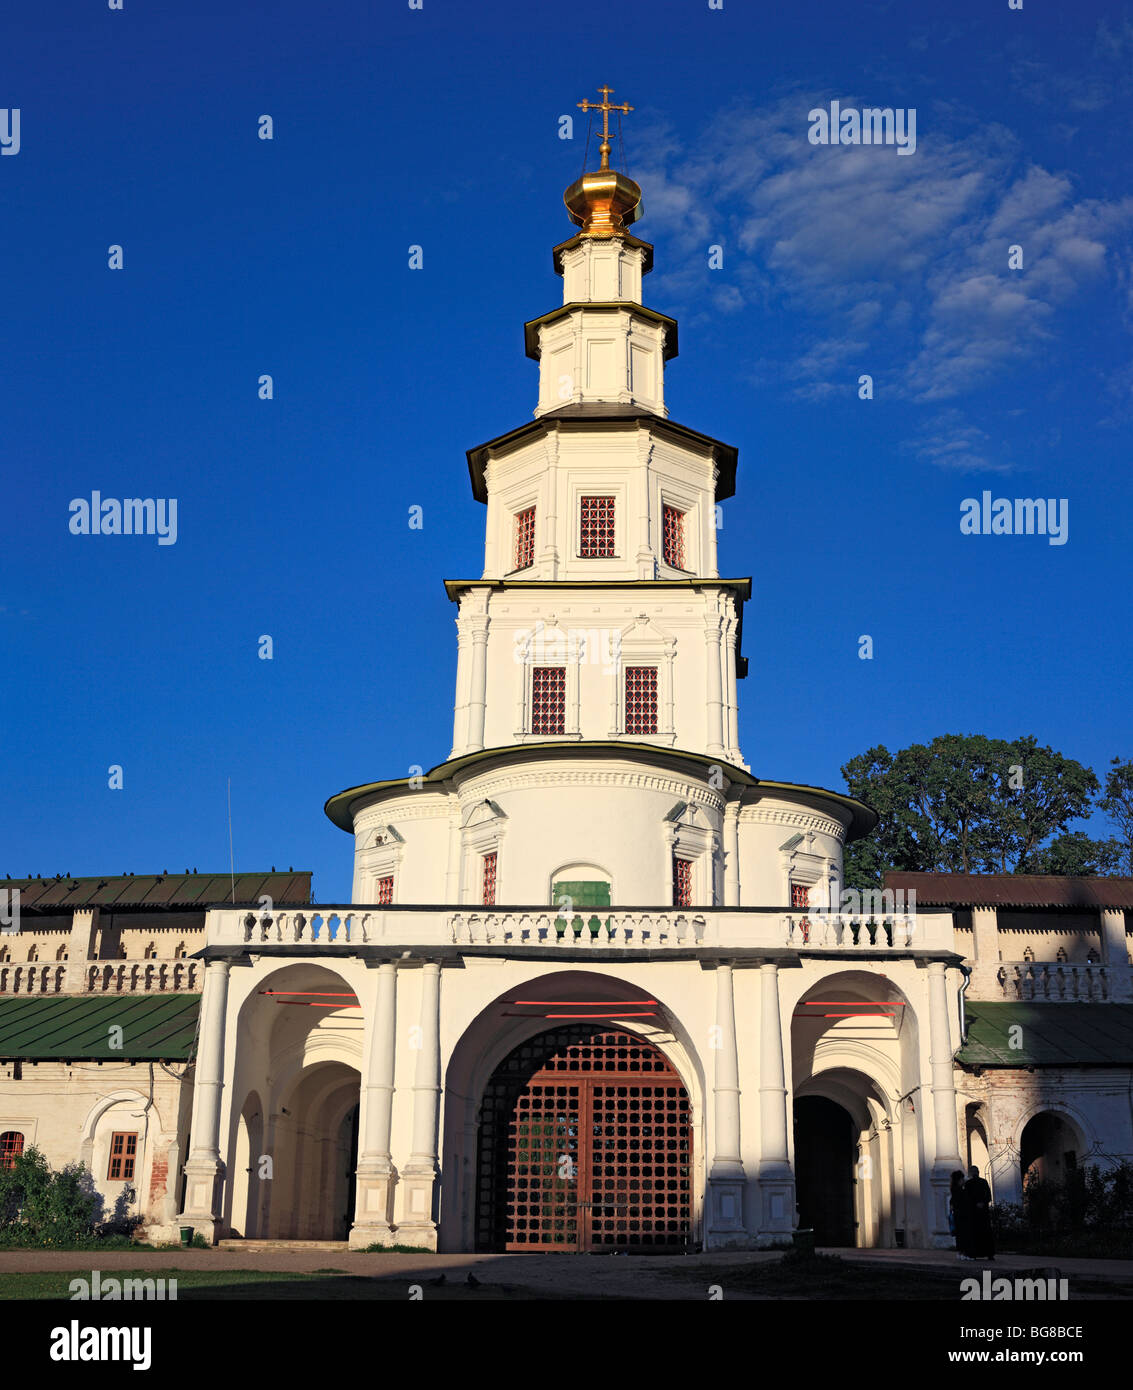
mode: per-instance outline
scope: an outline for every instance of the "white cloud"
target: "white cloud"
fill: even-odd
[[[860,370],[886,378],[888,390],[918,401],[946,401],[983,386],[1027,358],[1059,331],[1059,312],[1107,274],[1113,252],[1127,246],[1133,221],[1133,197],[1111,202],[1079,198],[1069,177],[1022,162],[1016,137],[1003,127],[961,126],[962,114],[945,107],[918,110],[917,152],[901,158],[894,147],[830,147],[809,145],[807,111],[830,101],[830,94],[785,95],[767,108],[735,107],[719,114],[693,151],[682,148],[667,129],[641,133],[634,174],[644,188],[649,233],[670,242],[659,265],[667,307],[694,313],[785,310],[792,326],[776,346],[761,342],[763,372],[777,360],[780,375],[802,399],[841,393]],[[725,248],[725,270],[708,270],[707,247],[718,242]],[[1023,270],[1008,269],[1008,247],[1023,246]],[[873,92],[866,101],[841,93],[843,107],[881,103]]]

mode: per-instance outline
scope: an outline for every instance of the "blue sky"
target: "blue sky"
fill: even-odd
[[[645,302],[680,319],[682,352],[666,372],[672,417],[740,447],[737,497],[725,506],[721,569],[755,579],[743,633],[751,674],[741,689],[741,743],[756,775],[839,787],[842,762],[878,742],[894,749],[945,732],[1030,735],[1103,771],[1112,755],[1130,756],[1128,567],[1133,399],[1132,10],[1126,6],[890,3],[793,7],[694,3],[379,3],[150,5],[128,0],[120,13],[89,3],[20,8],[4,17],[0,109],[21,109],[19,154],[0,158],[0,450],[7,507],[0,557],[0,734],[7,784],[0,817],[0,873],[222,870],[227,866],[226,781],[231,778],[237,869],[312,868],[321,901],[349,896],[352,845],[320,809],[333,791],[442,761],[450,748],[456,629],[441,581],[481,573],[483,509],[470,498],[464,451],[530,418],[538,368],[523,356],[521,325],[561,300],[549,250],[572,233],[560,196],[581,169],[586,118],[562,141],[557,119],[604,81],[637,109],[623,123],[628,169],[645,190],[639,233],[657,247]],[[917,109],[917,152],[809,145],[807,111],[829,101]],[[68,505],[92,493],[178,499],[178,542],[71,535]],[[960,502],[982,493],[1069,500],[1069,541],[960,535]],[[1008,245],[1023,245],[1024,269],[1007,270]],[[257,399],[260,374],[274,376],[274,400]],[[874,400],[858,400],[860,374],[874,376]],[[124,270],[107,269],[109,245],[123,246]],[[256,138],[261,114],[274,117],[274,140]],[[424,269],[408,270],[409,245],[424,247]],[[858,659],[860,635],[873,636],[874,660]],[[410,506],[424,506],[424,529],[408,529]],[[723,269],[707,269],[711,244],[724,247]]]

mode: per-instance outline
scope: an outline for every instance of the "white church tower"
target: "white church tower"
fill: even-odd
[[[259,903],[210,910],[183,1221],[216,1237],[349,1240],[354,1248],[397,1243],[452,1250],[684,1250],[779,1243],[801,1222],[840,1244],[947,1244],[948,1173],[960,1163],[952,1056],[959,1042],[951,916],[839,917],[844,845],[876,824],[872,810],[845,794],[758,777],[743,759],[738,738],[741,621],[751,581],[718,573],[718,508],[734,492],[737,450],[668,417],[663,371],[678,350],[676,322],[641,302],[653,249],[628,230],[641,214],[641,189],[608,161],[609,88],[603,88],[601,163],[564,194],[576,234],[553,250],[564,302],[526,325],[527,352],[540,366],[533,418],[468,452],[473,495],[487,507],[483,573],[446,582],[458,614],[452,751],[433,769],[352,787],[328,799],[326,815],[355,839],[352,903],[295,908]]]

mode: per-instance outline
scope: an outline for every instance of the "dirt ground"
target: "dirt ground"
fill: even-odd
[[[17,1250],[0,1252],[0,1273],[88,1273],[96,1267],[105,1275],[117,1270],[230,1270],[361,1276],[426,1287],[443,1272],[448,1286],[465,1285],[470,1271],[483,1286],[520,1297],[562,1299],[710,1300],[713,1283],[719,1283],[724,1298],[776,1297],[767,1286],[774,1274],[769,1267],[782,1257],[776,1252],[718,1252],[690,1256],[536,1255],[357,1253],[324,1248],[310,1250],[248,1251],[239,1249],[78,1252]],[[873,1282],[899,1275],[934,1288],[959,1286],[959,1278],[981,1273],[983,1265],[959,1263],[949,1251],[829,1251],[860,1272],[864,1298]],[[1105,1296],[1107,1284],[1113,1284],[1113,1296],[1126,1296],[1133,1285],[1133,1262],[1003,1255],[991,1267],[997,1275],[1055,1269],[1082,1287],[1084,1296]],[[807,1296],[794,1291],[786,1297]]]

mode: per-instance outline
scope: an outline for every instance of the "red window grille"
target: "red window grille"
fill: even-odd
[[[809,908],[809,886],[792,882],[790,886],[791,898],[791,908],[797,910],[805,910]],[[801,932],[803,944],[809,944],[810,929],[811,925],[807,917],[803,917],[798,925]]]
[[[663,514],[663,557],[666,564],[679,569],[685,569],[684,522],[684,513],[672,506],[664,505],[662,510]]]
[[[673,856],[673,905],[686,907],[692,905],[692,861]]]
[[[17,1159],[22,1155],[24,1147],[24,1136],[21,1132],[9,1131],[0,1134],[0,1169],[6,1169],[14,1167]]]
[[[521,570],[532,566],[534,562],[534,549],[536,508],[532,505],[516,514],[515,568]]]
[[[491,852],[483,856],[483,906],[494,906],[496,902],[497,852]]]
[[[614,557],[615,553],[615,497],[583,496],[581,500],[580,535],[580,556],[586,558]]]
[[[565,732],[565,687],[566,667],[534,667],[532,682],[532,733],[561,734]]]
[[[130,1133],[117,1132],[111,1135],[110,1157],[107,1179],[128,1181],[134,1178],[137,1142],[137,1133]]]
[[[381,877],[377,880],[377,901],[378,905],[391,905],[393,901],[393,875]]]
[[[658,732],[658,673],[656,667],[627,667],[625,674],[625,733],[652,734]]]

